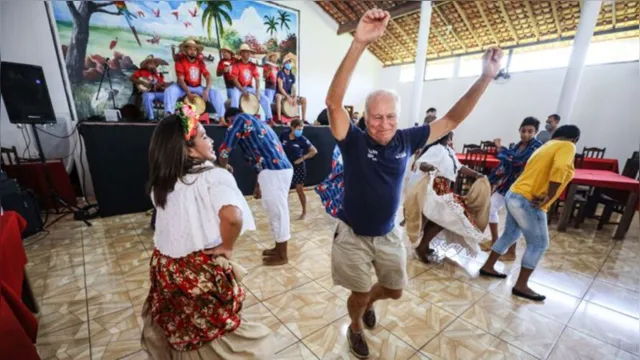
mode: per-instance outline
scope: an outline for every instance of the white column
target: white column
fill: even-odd
[[[568,68],[566,73],[557,108],[557,112],[562,118],[562,123],[566,124],[572,122],[571,117],[584,68],[585,58],[594,32],[602,2],[601,0],[590,0],[583,3],[580,20],[574,40]]]
[[[420,107],[422,99],[424,81],[426,58],[429,34],[430,22],[432,10],[431,5],[431,1],[423,1],[421,5],[419,31],[417,51],[415,61],[415,75],[413,87],[411,107],[411,114],[409,126],[413,126],[414,123],[422,124],[424,118],[420,113]]]

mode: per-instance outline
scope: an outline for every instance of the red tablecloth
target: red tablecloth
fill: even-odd
[[[629,191],[640,191],[640,184],[638,180],[626,177],[611,171],[587,169],[576,169],[572,183],[580,185],[586,185],[596,187]]]
[[[486,166],[491,169],[492,169],[498,166],[500,162],[499,161],[494,155],[490,154],[487,155]],[[465,165],[477,165],[475,164],[469,164],[472,162],[465,159],[466,155],[461,153],[457,153],[456,156],[461,163]]]
[[[27,222],[18,214],[12,211],[6,211],[0,218],[0,345],[0,354],[8,359],[39,359],[34,345],[37,335],[37,320],[21,300],[22,284],[24,276],[24,267],[27,263],[27,259],[22,242],[21,234]]]
[[[27,263],[27,257],[22,242],[21,234],[27,223],[20,215],[13,211],[6,211],[0,218],[0,274],[1,278],[14,293],[20,295],[22,291],[22,285],[24,273],[24,268]]]
[[[606,170],[614,172],[619,174],[619,164],[617,159],[612,159],[606,158],[602,159],[598,158],[585,158],[583,163],[584,169],[602,170]]]

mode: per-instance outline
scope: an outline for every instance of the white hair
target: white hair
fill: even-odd
[[[393,90],[382,89],[378,89],[371,92],[367,95],[365,102],[365,113],[369,113],[369,107],[370,103],[378,98],[383,97],[389,97],[393,99],[395,104],[396,112],[396,116],[400,116],[401,106],[401,100],[397,92]]]

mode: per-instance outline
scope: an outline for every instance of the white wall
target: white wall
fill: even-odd
[[[606,157],[618,158],[622,167],[631,153],[640,147],[640,79],[638,62],[586,66],[574,109],[574,124],[580,127],[582,135],[577,147],[579,151],[585,146],[607,147]],[[525,116],[536,116],[542,123],[549,114],[555,113],[566,69],[513,73],[510,82],[503,85],[493,84],[489,87],[477,106],[468,118],[455,132],[454,143],[459,151],[464,143],[478,143],[483,140],[491,140],[499,136],[506,144],[518,140],[518,125]],[[442,80],[426,81],[421,109],[421,115],[430,107],[438,108],[438,115],[442,116],[466,91],[476,78],[453,78]],[[403,113],[408,116],[412,83],[398,83],[400,67],[390,67],[382,70],[381,84],[399,92],[403,100]]]
[[[308,98],[308,118],[314,120],[325,107],[324,102],[332,78],[351,43],[353,36],[346,34],[337,37],[338,24],[315,3],[308,1],[275,1],[281,5],[300,10],[300,32],[301,36],[300,47],[300,94]],[[378,87],[383,64],[368,51],[366,51],[358,64],[345,98],[344,105],[354,105],[356,110],[362,112],[367,94]]]

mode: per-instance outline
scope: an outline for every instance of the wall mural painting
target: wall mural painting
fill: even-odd
[[[278,52],[283,56],[290,54],[294,56],[294,70],[297,74],[298,62],[299,11],[266,2],[247,1],[53,1],[51,5],[79,119],[85,119],[94,115],[102,115],[105,109],[113,108],[114,99],[118,108],[130,102],[133,88],[129,78],[143,60],[150,54],[167,62],[159,68],[168,82],[175,81],[172,47],[179,51],[178,46],[184,39],[191,36],[197,38],[205,46],[203,54],[214,80],[214,87],[222,89],[224,85],[223,79],[215,76],[216,65],[220,58],[220,48],[229,48],[235,52],[245,42],[255,51],[254,60],[259,65],[263,64],[267,53]],[[107,73],[111,80],[113,92],[109,92]],[[104,82],[98,94],[99,84],[104,77]],[[260,88],[264,89],[264,81]]]

